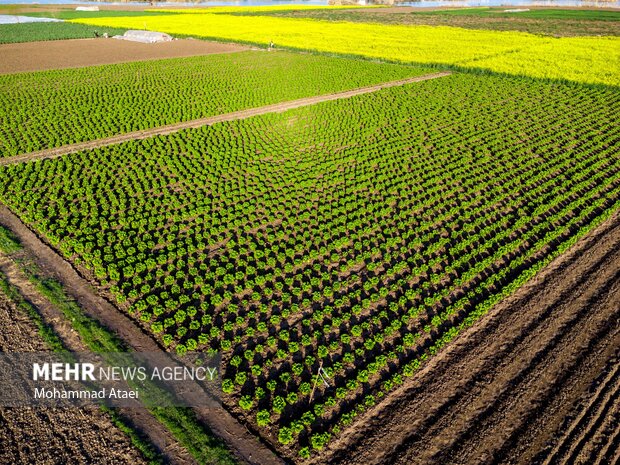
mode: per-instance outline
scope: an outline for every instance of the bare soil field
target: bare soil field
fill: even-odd
[[[356,464],[405,464],[500,463],[504,464],[559,463],[617,463],[620,437],[619,404],[620,386],[618,364],[620,346],[620,214],[616,214],[552,264],[529,284],[498,306],[475,326],[457,339],[385,402],[363,416],[349,432],[333,444],[324,458],[325,463]]]
[[[140,464],[145,463],[142,457],[133,447],[128,437],[115,427],[105,413],[95,408],[58,409],[0,408],[0,463],[7,464],[30,463],[36,455],[36,464],[78,463],[125,464]],[[30,319],[0,290],[0,351],[24,352],[49,350],[39,335],[35,326]],[[45,447],[38,446],[45,443]]]
[[[34,284],[29,280],[14,260],[0,251],[0,271],[10,284],[16,287],[27,302],[34,306],[43,319],[61,339],[65,347],[72,351],[84,352],[89,350],[70,323],[50,301],[38,291]],[[145,409],[127,408],[118,410],[122,413],[125,422],[130,423],[133,428],[144,433],[168,463],[176,465],[191,465],[196,464],[187,451],[183,449],[172,435]],[[42,351],[46,350],[41,338],[35,333],[30,339],[26,338],[23,343],[16,341],[13,333],[14,328],[7,324],[3,325],[5,340],[0,342],[0,349],[10,348],[13,352],[24,351]],[[27,410],[40,417],[42,412],[53,412],[49,414],[54,415],[59,411],[66,413],[74,412],[84,418],[84,411],[107,418],[104,413],[95,408],[91,409],[45,409]],[[132,461],[129,456],[127,461],[86,461],[83,463],[142,463]],[[21,251],[19,255],[20,260],[32,260],[27,251]],[[21,415],[21,409],[3,409],[11,412],[15,415]],[[32,324],[25,316],[21,318],[34,329]],[[51,463],[69,463],[64,459],[60,462],[48,462]],[[28,344],[28,349],[22,348],[22,344]],[[4,462],[0,460],[0,463],[20,463],[18,462]],[[69,437],[67,441],[75,441]],[[24,426],[29,423],[24,420]],[[17,441],[20,443],[25,437]]]
[[[248,50],[246,46],[187,39],[155,44],[146,44],[114,39],[87,39],[65,40],[4,44],[0,44],[0,74],[5,74],[67,68],[75,68],[98,65],[137,61],[206,55],[221,53],[229,53]]]

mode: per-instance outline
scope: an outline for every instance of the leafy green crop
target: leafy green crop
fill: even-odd
[[[229,406],[287,454],[307,457],[321,449],[363,410],[377,403],[462,329],[535,274],[537,270],[608,213],[620,207],[620,162],[619,93],[612,89],[489,76],[455,75],[446,78],[390,89],[358,97],[123,144],[54,159],[2,167],[0,197],[58,250],[101,283],[101,287],[165,346],[180,353],[190,350],[221,350],[227,362],[223,386]],[[319,368],[328,385],[318,378]]]
[[[117,134],[310,96],[334,92],[427,73],[423,68],[399,65],[386,65],[355,60],[279,52],[249,52],[164,60],[0,76],[0,155],[5,156],[94,139]]]
[[[0,25],[0,43],[15,43],[39,41],[72,39],[93,38],[95,30],[100,34],[108,33],[111,36],[124,34],[127,28],[102,27],[64,22],[52,22],[50,23],[34,23],[6,24]]]

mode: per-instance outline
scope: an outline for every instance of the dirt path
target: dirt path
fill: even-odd
[[[620,212],[554,262],[534,280],[495,308],[473,328],[459,337],[384,403],[364,416],[344,435],[332,444],[323,458],[325,463],[364,464],[538,463],[550,455],[549,463],[557,463],[552,455],[571,458],[573,463],[592,463],[617,453],[619,434],[614,418],[618,415],[618,373],[614,372],[602,382],[601,393],[592,388],[596,380],[617,357],[620,347]],[[580,405],[584,405],[582,416],[573,413],[568,428],[564,419]],[[555,452],[548,444],[560,443]],[[566,430],[572,436],[561,439]]]
[[[178,123],[167,125],[145,130],[136,131],[92,141],[84,142],[10,157],[0,158],[0,166],[41,159],[55,158],[72,153],[120,143],[132,140],[146,139],[153,136],[170,134],[184,129],[201,127],[227,121],[239,120],[263,114],[283,112],[292,109],[328,101],[337,100],[374,92],[382,89],[449,76],[451,72],[441,72],[395,81],[388,82],[366,87],[330,94],[305,98],[254,108]]]
[[[230,53],[251,50],[247,46],[196,40],[185,39],[155,44],[147,44],[115,39],[94,39],[53,40],[49,41],[4,44],[0,44],[0,74],[4,74],[73,68],[148,60],[197,56],[213,54]]]
[[[70,264],[44,243],[11,212],[4,205],[0,205],[0,224],[10,229],[17,236],[29,255],[46,274],[59,281],[63,286],[66,292],[74,298],[87,315],[95,319],[118,336],[134,350],[146,352],[157,352],[162,350],[151,336],[145,333],[111,303],[99,296],[86,280],[80,276]],[[213,433],[223,439],[240,461],[247,463],[259,465],[279,465],[283,462],[255,436],[243,426],[222,407],[204,407],[194,409],[198,419],[210,428]],[[192,396],[191,391],[188,386],[185,395]]]
[[[44,321],[53,328],[54,332],[58,335],[69,350],[86,353],[88,349],[62,313],[45,297],[40,293],[15,262],[0,250],[0,271],[11,284],[17,288],[22,296],[37,309]],[[169,463],[175,465],[187,465],[196,463],[186,450],[180,446],[173,436],[145,409],[126,408],[119,410],[123,417],[131,423],[132,427],[146,434],[151,442]]]

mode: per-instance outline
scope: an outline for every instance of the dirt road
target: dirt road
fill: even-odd
[[[328,463],[351,464],[403,464],[500,463],[504,464],[559,463],[612,463],[617,456],[620,438],[618,357],[620,345],[620,213],[584,238],[570,251],[557,259],[539,276],[497,307],[391,396],[387,402],[370,411],[345,435],[333,444],[323,460]]]
[[[47,158],[55,158],[72,153],[120,143],[132,140],[146,139],[153,136],[170,134],[185,129],[201,127],[227,121],[238,120],[264,114],[282,112],[299,107],[311,105],[323,102],[337,100],[374,92],[382,89],[449,76],[451,72],[441,72],[395,81],[387,82],[371,86],[330,94],[298,99],[280,103],[244,110],[178,123],[167,125],[145,130],[136,131],[92,141],[85,142],[4,158],[0,158],[0,166]]]

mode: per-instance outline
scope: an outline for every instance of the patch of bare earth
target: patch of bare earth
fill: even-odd
[[[128,437],[114,426],[108,416],[96,408],[55,409],[47,408],[0,408],[0,463],[7,464],[35,463],[40,464],[79,463],[122,464],[140,464],[145,463],[142,457],[133,447]],[[48,350],[32,321],[0,290],[0,351],[24,352]]]
[[[56,69],[72,68],[128,62],[237,52],[250,49],[246,46],[189,39],[184,39],[152,44],[148,44],[108,38],[91,39],[82,39],[47,41],[7,44],[0,44],[0,74],[5,74]]]
[[[384,402],[366,414],[332,445],[322,459],[327,464],[448,464],[617,463],[620,443],[618,358],[620,349],[620,215],[619,212],[549,266],[531,282],[496,307],[473,327],[460,336]]]

